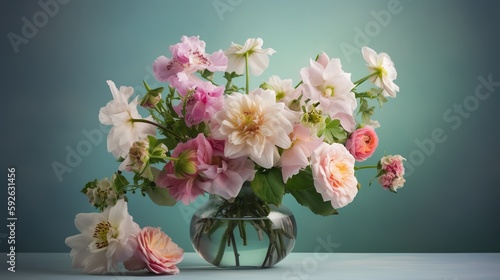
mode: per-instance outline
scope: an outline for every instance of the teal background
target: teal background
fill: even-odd
[[[141,81],[145,80],[153,86],[157,84],[151,73],[151,64],[158,55],[170,56],[168,46],[177,43],[182,35],[199,35],[207,44],[207,52],[225,49],[233,42],[242,43],[249,37],[262,37],[265,47],[272,47],[278,52],[271,57],[269,68],[259,77],[252,78],[252,85],[256,86],[273,74],[298,82],[300,69],[321,51],[341,59],[344,71],[353,73],[354,80],[368,73],[359,50],[362,45],[368,45],[379,52],[387,52],[395,62],[401,91],[374,115],[382,126],[377,131],[381,142],[376,154],[365,163],[372,164],[384,154],[401,154],[407,158],[408,181],[398,194],[387,193],[377,184],[367,187],[374,174],[368,170],[358,171],[358,177],[363,186],[353,203],[341,209],[338,216],[324,217],[316,216],[287,196],[284,203],[296,214],[299,230],[295,252],[324,250],[320,242],[328,240],[337,252],[500,252],[499,197],[500,165],[498,159],[498,124],[499,86],[484,100],[473,99],[479,75],[500,82],[498,27],[500,23],[497,15],[500,5],[494,1],[401,1],[395,14],[387,21],[377,22],[373,14],[388,9],[388,1],[238,1],[234,0],[198,1],[72,1],[59,5],[59,10],[15,53],[7,35],[10,31],[21,36],[24,16],[31,22],[42,9],[37,1],[9,1],[0,1],[1,92],[0,106],[2,139],[0,146],[1,174],[6,177],[6,167],[16,167],[16,251],[21,252],[68,252],[63,239],[77,233],[72,220],[77,213],[95,211],[79,191],[88,180],[111,176],[118,166],[113,156],[106,151],[106,133],[99,130],[98,111],[112,98],[105,81],[111,79],[118,85],[135,86],[141,94]],[[159,226],[187,251],[192,251],[187,228],[190,215],[202,199],[190,206],[159,207],[137,194],[130,197],[129,211],[141,226]],[[65,164],[69,152],[89,142],[84,131],[97,133],[86,155],[59,180],[51,166],[55,162]],[[0,251],[7,250],[6,209],[6,191],[0,190]],[[430,144],[435,129],[442,132],[445,142]],[[461,115],[453,108],[465,102],[470,110]],[[348,45],[356,51],[350,54],[341,49]]]

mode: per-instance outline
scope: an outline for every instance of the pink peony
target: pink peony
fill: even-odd
[[[222,50],[217,51],[210,55],[205,52],[205,42],[200,40],[199,41],[199,36],[193,36],[191,37],[183,36],[180,43],[170,46],[170,50],[172,54],[172,58],[166,58],[165,56],[161,56],[156,59],[153,65],[153,71],[156,79],[162,82],[170,81],[176,77],[178,73],[183,72],[190,74],[207,69],[212,72],[219,71],[225,71],[227,66],[227,59]]]
[[[365,127],[355,130],[346,141],[346,147],[354,157],[358,161],[363,161],[370,157],[375,151],[378,145],[378,137],[373,127],[369,126],[365,126]]]
[[[281,158],[282,176],[284,182],[286,183],[289,178],[296,174],[302,169],[309,165],[309,158],[311,155],[312,151],[316,149],[323,141],[313,133],[311,133],[310,129],[300,124],[296,124],[292,133],[290,136],[292,143],[291,147],[288,149],[283,151]]]
[[[212,150],[212,156],[205,161],[201,161],[198,166],[199,176],[203,179],[198,182],[200,187],[208,193],[218,195],[226,199],[230,199],[237,196],[244,182],[252,180],[255,174],[254,163],[246,157],[240,157],[231,159],[224,156],[224,141],[209,139],[208,142],[210,143]]]
[[[354,175],[354,167],[355,159],[343,145],[338,143],[328,144],[323,142],[318,148],[314,150],[311,156],[311,166],[314,183],[317,192],[320,193],[324,201],[331,201],[332,206],[336,209],[343,207],[352,202],[358,191],[357,186],[358,181]]]
[[[207,140],[204,135],[200,133],[197,137],[192,139],[185,143],[181,143],[173,150],[172,157],[176,158],[184,151],[191,150],[195,152],[194,164],[196,167],[196,173],[180,177],[176,176],[174,170],[174,162],[169,162],[159,176],[156,183],[161,187],[168,188],[171,195],[177,200],[181,200],[184,204],[188,204],[195,200],[197,196],[207,192],[211,194],[215,194],[228,199],[236,197],[245,181],[253,179],[255,172],[253,162],[245,157],[241,157],[230,159],[224,156],[224,141]]]
[[[156,184],[161,187],[168,188],[169,192],[177,201],[181,201],[187,205],[195,200],[200,195],[204,194],[204,190],[200,188],[196,182],[198,178],[197,172],[184,174],[181,176],[176,176],[175,171],[174,164],[191,165],[197,166],[200,158],[211,156],[211,150],[207,151],[205,143],[205,139],[201,133],[198,137],[192,139],[185,143],[179,143],[172,152],[172,158],[178,158],[183,152],[194,151],[194,158],[189,158],[190,163],[169,161],[165,166],[163,170],[159,173]]]
[[[405,171],[403,161],[406,159],[399,155],[390,155],[388,156],[384,156],[380,161],[381,166],[383,171],[394,173],[399,176],[405,175]]]
[[[224,91],[224,86],[216,86],[209,82],[193,82],[187,79],[178,90],[178,91],[184,101],[173,108],[179,116],[184,116],[183,112],[185,109],[185,121],[188,126],[196,125],[204,121],[210,120],[211,116],[222,109],[224,104],[224,99],[223,95]]]
[[[162,232],[160,228],[144,227],[137,237],[137,247],[132,257],[124,262],[125,268],[129,270],[140,270],[146,268],[151,272],[158,274],[178,274],[179,270],[176,265],[182,261],[184,251],[177,244],[173,242],[169,236]]]
[[[403,163],[404,158],[399,155],[388,155],[390,156],[385,156],[381,159],[379,164],[382,174],[379,178],[379,182],[385,189],[389,189],[393,192],[397,192],[397,188],[398,189],[404,186],[405,181],[404,177],[405,171]]]

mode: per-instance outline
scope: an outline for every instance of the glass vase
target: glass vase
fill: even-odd
[[[191,220],[190,233],[192,245],[198,254],[208,262],[216,266],[226,268],[260,268],[271,267],[285,258],[294,247],[296,238],[296,221],[290,210],[283,205],[277,206],[265,203],[254,194],[249,184],[245,183],[239,194],[232,202],[215,195],[211,195],[208,201],[195,211]]]

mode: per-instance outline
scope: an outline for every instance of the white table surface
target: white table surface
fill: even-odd
[[[71,268],[71,259],[68,253],[17,253],[16,258],[16,273],[8,272],[7,255],[2,252],[0,258],[0,279],[4,280],[17,279],[97,279],[102,280],[111,279],[115,280],[175,279],[250,279],[255,280],[272,279],[293,280],[326,279],[436,279],[444,280],[481,279],[500,279],[500,253],[382,253],[378,254],[372,253],[293,253],[274,267],[266,269],[222,269],[211,266],[194,253],[185,253],[183,262],[179,266],[181,273],[174,276],[160,276],[143,272],[129,272],[123,271],[107,275],[86,275],[75,269]]]

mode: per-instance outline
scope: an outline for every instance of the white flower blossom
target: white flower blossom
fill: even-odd
[[[224,153],[226,157],[233,158],[244,156],[248,156],[256,163],[265,168],[271,168],[278,162],[279,158],[278,147],[287,149],[291,146],[291,141],[288,135],[293,131],[293,126],[289,119],[290,112],[286,110],[284,104],[279,102],[277,103],[274,91],[268,90],[264,90],[260,88],[248,94],[249,95],[235,92],[225,98],[225,109],[216,113],[213,118],[212,124],[212,138],[220,140],[225,140],[225,148]]]
[[[318,103],[317,109],[328,115],[333,119],[339,119],[343,128],[350,132],[354,131],[356,124],[354,116],[354,111],[357,106],[357,102],[354,93],[350,91],[355,87],[351,80],[351,74],[343,71],[340,59],[336,58],[330,59],[325,52],[318,56],[318,61],[310,60],[310,66],[301,69],[300,73],[303,81],[304,89],[304,97],[310,99],[312,103]]]
[[[136,238],[140,231],[140,227],[134,222],[127,209],[127,203],[123,200],[119,200],[115,206],[106,208],[102,213],[80,213],[76,215],[75,222],[75,226],[82,233],[66,238],[65,242],[67,246],[71,247],[72,264],[74,268],[80,268],[85,272],[91,274],[103,274],[117,269],[117,263],[128,260],[133,254],[137,244]]]
[[[245,56],[248,55],[248,61],[249,67],[253,75],[257,76],[261,75],[264,70],[268,67],[269,63],[269,59],[268,55],[271,55],[275,53],[275,50],[271,48],[262,49],[263,41],[261,38],[248,38],[243,46],[233,43],[231,44],[230,48],[225,51],[228,61],[226,72],[235,72],[238,74],[243,74],[245,71]]]
[[[109,132],[107,140],[107,149],[117,158],[121,157],[125,158],[129,152],[129,150],[133,143],[139,140],[145,139],[149,135],[154,135],[156,131],[155,125],[139,122],[133,122],[132,119],[142,119],[142,118],[137,109],[138,101],[138,96],[128,104],[128,100],[133,93],[133,88],[123,86],[118,90],[112,81],[107,81],[114,99],[105,106],[101,108],[99,112],[99,119],[102,124],[107,125],[114,125]],[[153,121],[152,117],[149,117],[145,120]]]
[[[383,53],[377,54],[374,50],[366,46],[362,48],[362,54],[364,58],[371,73],[378,73],[371,77],[370,81],[383,90],[383,94],[386,98],[389,96],[395,98],[398,91],[399,93],[399,87],[393,82],[397,77],[397,72],[394,66],[394,64],[390,57],[387,53]]]

